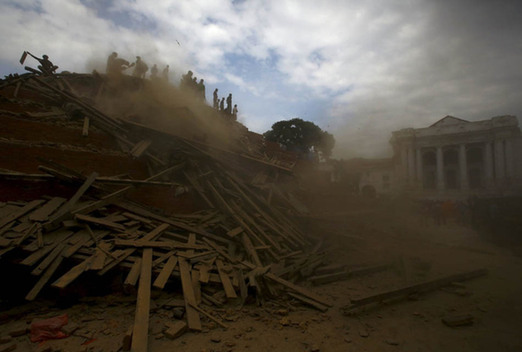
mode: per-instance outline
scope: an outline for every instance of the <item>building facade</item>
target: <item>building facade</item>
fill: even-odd
[[[485,120],[472,122],[451,116],[446,116],[429,127],[416,129],[408,128],[393,132],[390,142],[394,150],[395,191],[447,197],[452,196],[487,195],[496,196],[521,194],[522,187],[522,140],[517,118],[513,116],[500,116]]]

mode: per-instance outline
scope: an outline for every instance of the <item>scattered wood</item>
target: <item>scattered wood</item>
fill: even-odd
[[[384,292],[358,299],[352,299],[350,305],[344,307],[343,309],[346,314],[367,305],[381,302],[385,300],[401,298],[407,297],[409,295],[432,291],[450,284],[454,282],[459,282],[483,276],[487,274],[487,269],[479,269],[458,274],[456,274],[433,280],[393,290]]]

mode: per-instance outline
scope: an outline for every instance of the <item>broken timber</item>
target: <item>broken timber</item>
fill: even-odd
[[[488,271],[485,269],[480,269],[453,275],[452,275],[426,282],[405,287],[381,293],[358,299],[352,299],[350,305],[343,307],[345,314],[349,314],[353,311],[370,304],[381,302],[385,300],[396,299],[410,295],[419,293],[432,291],[444,286],[446,286],[454,282],[464,281],[486,275]]]

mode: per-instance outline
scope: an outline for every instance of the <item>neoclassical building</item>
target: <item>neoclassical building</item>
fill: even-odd
[[[468,121],[451,116],[447,116],[428,127],[416,129],[408,128],[392,132],[391,143],[394,150],[394,190],[428,195],[445,196],[492,195],[503,195],[522,194],[522,140],[517,118],[513,116],[501,116],[479,121]]]

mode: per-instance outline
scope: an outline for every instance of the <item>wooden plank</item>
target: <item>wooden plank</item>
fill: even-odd
[[[45,285],[50,279],[54,273],[58,268],[62,262],[63,261],[63,257],[62,256],[58,256],[53,262],[46,270],[45,272],[40,278],[35,285],[27,295],[26,295],[25,299],[31,301],[35,299],[38,294]]]
[[[84,182],[74,195],[51,216],[48,222],[43,226],[48,230],[53,228],[57,226],[60,222],[64,220],[69,216],[69,212],[71,212],[78,201],[90,187],[93,183],[98,175],[96,172],[93,172]]]
[[[129,286],[135,286],[138,280],[141,270],[141,266],[142,260],[141,258],[137,258],[131,268],[131,269],[128,274],[125,281],[124,280],[124,285]]]
[[[148,336],[149,324],[150,302],[152,258],[153,252],[150,248],[143,249],[140,277],[137,298],[136,309],[133,333],[131,348],[131,351],[136,352],[144,352],[148,351]]]
[[[1,219],[0,220],[0,228],[1,228],[23,216],[41,204],[44,203],[44,200],[33,200],[25,205],[25,206],[19,208],[15,210],[5,217]]]
[[[173,251],[169,251],[169,252],[162,254],[156,259],[154,260],[152,265],[153,267],[153,268],[157,266],[162,263],[169,258],[174,254],[177,252]]]
[[[220,320],[214,317],[210,314],[205,311],[196,305],[192,304],[190,304],[191,307],[200,313],[204,315],[211,320],[215,322],[222,327],[226,329],[228,329],[228,326]]]
[[[216,259],[216,264],[221,281],[227,298],[232,299],[237,298],[237,295],[235,291],[228,275],[225,271],[223,263],[220,259]]]
[[[60,255],[65,247],[66,244],[63,242],[57,245],[51,252],[31,273],[32,275],[36,275],[37,276],[41,274],[54,260],[59,255]]]
[[[202,328],[200,318],[198,313],[194,306],[196,306],[196,300],[193,288],[189,264],[182,258],[178,258],[183,293],[186,305],[186,309],[188,325],[191,330],[201,331]]]
[[[209,265],[205,263],[201,263],[196,267],[198,267],[199,275],[199,281],[203,283],[208,283],[209,279],[209,275],[210,265]]]
[[[53,282],[52,286],[58,288],[64,288],[81,275],[85,271],[89,268],[90,264],[94,258],[92,256],[89,257],[79,264],[75,266],[54,282]]]
[[[112,247],[110,243],[106,242],[102,242],[97,245],[95,256],[92,263],[90,267],[90,270],[101,270],[104,266],[105,261],[107,257],[107,253],[111,248]]]
[[[143,140],[135,144],[135,145],[130,152],[131,155],[135,158],[139,158],[149,147],[152,143],[152,141],[148,139],[144,140]]]
[[[98,272],[98,275],[103,275],[135,252],[137,248],[126,248],[122,253],[118,258],[119,259],[114,259],[106,265],[103,269]],[[145,241],[149,241],[154,239],[159,236],[168,229],[170,225],[163,223],[150,232],[144,236],[141,240]]]
[[[132,240],[115,239],[114,244],[118,246],[137,247],[135,248],[147,247],[156,248],[175,249],[173,248],[180,249],[206,249],[207,247],[202,245],[190,244],[173,241],[145,241],[140,239]],[[192,257],[185,254],[186,257]]]
[[[129,203],[120,201],[120,202],[115,203],[117,206],[128,211],[136,213],[142,216],[148,217],[171,225],[185,230],[191,232],[198,234],[204,237],[210,238],[223,243],[228,243],[229,240],[213,234],[204,230],[190,226],[179,221],[176,221],[153,213],[149,211],[138,206],[133,205]]]
[[[176,256],[172,255],[162,269],[160,273],[156,279],[153,284],[154,287],[162,290],[170,277],[177,263],[178,259]]]
[[[227,232],[227,235],[230,237],[234,237],[243,232],[245,230],[240,226],[237,227]]]
[[[245,248],[247,252],[250,256],[255,264],[258,266],[263,266],[257,253],[250,239],[246,233],[242,233],[242,240]]]
[[[362,306],[383,301],[383,300],[407,296],[416,293],[431,291],[450,284],[454,282],[458,282],[468,280],[488,274],[486,269],[480,269],[453,275],[405,287],[380,293],[359,299],[352,299],[349,306],[344,307],[345,311],[358,308]]]
[[[245,278],[241,269],[236,270],[240,293],[242,304],[244,304],[248,296],[248,289],[245,280]]]
[[[116,230],[125,231],[125,226],[122,225],[115,222],[110,221],[86,215],[80,214],[76,214],[75,219],[79,221],[91,223],[111,228]]]
[[[195,296],[196,302],[198,304],[202,303],[201,302],[201,284],[199,280],[199,271],[193,269],[192,272],[192,284]]]
[[[89,127],[90,121],[88,116],[84,116],[84,118],[82,130],[82,135],[83,137],[87,137],[89,133]]]
[[[332,304],[326,301],[314,293],[302,287],[298,286],[271,273],[265,273],[264,277],[282,285],[292,290],[305,297],[313,300],[331,308]]]
[[[308,298],[304,296],[291,292],[287,292],[288,295],[303,302],[304,303],[324,313],[325,312],[329,309],[328,306],[319,303],[314,300]]]
[[[50,215],[66,201],[65,198],[58,197],[54,197],[41,207],[29,215],[29,220],[34,221],[42,222],[47,221],[49,215]]]

